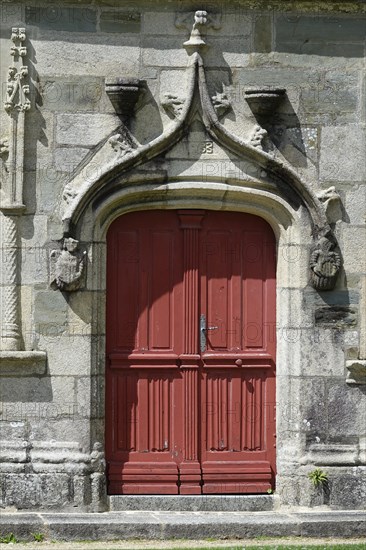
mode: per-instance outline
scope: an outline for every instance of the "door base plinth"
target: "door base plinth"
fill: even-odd
[[[198,461],[194,461],[190,462],[185,462],[181,463],[180,468],[180,488],[179,493],[182,495],[198,495],[202,494],[202,474],[200,465]]]

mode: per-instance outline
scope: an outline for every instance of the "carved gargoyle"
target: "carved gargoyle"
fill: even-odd
[[[226,93],[224,92],[222,93],[218,93],[212,97],[212,99],[213,105],[217,113],[220,117],[227,113],[231,108],[231,104]]]
[[[323,235],[317,241],[312,250],[310,257],[310,281],[313,287],[318,290],[330,290],[334,288],[341,264],[341,259],[339,254],[333,250],[337,244],[327,237],[328,236]]]
[[[169,93],[165,93],[161,99],[161,103],[164,108],[167,112],[172,118],[177,118],[181,115],[183,108],[184,100],[173,94]]]
[[[323,203],[328,222],[330,223],[334,223],[342,218],[342,207],[341,198],[333,185],[327,189],[321,191],[317,193],[317,196],[322,203]]]
[[[267,131],[259,125],[255,125],[254,129],[249,141],[250,145],[254,147],[262,149],[262,142],[267,135]]]
[[[62,250],[52,250],[50,256],[51,286],[52,288],[70,292],[78,290],[84,286],[86,259],[86,252],[79,251],[79,242],[72,238],[65,238],[64,241]]]

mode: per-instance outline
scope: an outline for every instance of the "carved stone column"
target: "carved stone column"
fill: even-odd
[[[1,221],[1,254],[2,276],[2,315],[1,348],[5,351],[16,351],[21,349],[22,343],[19,310],[19,277],[18,254],[18,233],[17,228],[18,220],[18,216],[22,211],[22,209],[12,208],[1,208],[2,212]]]
[[[181,369],[183,373],[184,431],[184,453],[183,460],[180,466],[180,494],[201,494],[201,468],[198,458],[198,382],[198,370],[200,358],[199,351],[199,280],[198,276],[199,254],[199,233],[204,212],[199,210],[178,211],[183,232],[184,260],[184,353],[180,358],[182,362]]]
[[[0,205],[1,217],[1,254],[2,276],[1,284],[2,288],[2,324],[0,348],[5,351],[19,351],[22,347],[19,289],[18,219],[25,209],[23,203],[24,153],[24,135],[25,113],[30,107],[30,102],[28,98],[29,86],[25,81],[29,71],[24,61],[28,51],[24,45],[26,37],[24,28],[13,28],[11,38],[13,44],[10,53],[13,58],[13,64],[8,68],[7,94],[4,107],[10,118],[10,123],[8,171],[8,178],[4,181]]]

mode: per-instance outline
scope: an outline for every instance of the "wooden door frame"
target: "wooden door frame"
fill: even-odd
[[[106,384],[108,399],[106,405],[106,429],[109,494],[133,493],[152,494],[188,494],[265,492],[273,486],[275,471],[275,391],[275,302],[275,240],[273,230],[263,218],[239,212],[220,212],[187,209],[139,211],[119,216],[108,229],[107,316]],[[215,347],[198,351],[199,317],[203,311],[209,320],[216,314],[227,327],[227,341],[221,327]],[[145,293],[147,280],[143,284],[137,273],[153,273],[168,262],[164,273],[168,274],[151,293]],[[216,310],[222,288],[214,290],[216,298],[212,301],[210,286],[215,280],[212,273],[220,273],[227,281],[228,287],[224,310]],[[246,333],[237,334],[238,325],[234,318],[245,322],[258,321],[263,335],[259,342],[253,342]],[[119,437],[129,438],[129,428],[121,434],[117,427],[121,418],[125,422],[129,414],[145,419],[131,429],[133,444],[130,450],[126,439],[119,446],[116,442]],[[148,330],[147,311],[162,323],[167,340],[160,334]],[[159,427],[164,425],[164,434],[153,429],[145,431],[155,413],[159,419]],[[209,402],[215,402],[220,416],[212,416],[212,410],[204,405],[208,398],[206,391],[212,392]],[[144,405],[151,395],[158,408],[148,414]],[[161,391],[170,423],[165,424],[161,415]],[[171,290],[162,316],[160,297],[165,296],[167,289]],[[199,427],[207,424],[213,429],[199,437]],[[263,296],[260,318],[255,314],[259,304],[253,300]],[[224,451],[218,443],[219,432],[229,446]],[[236,405],[241,402],[248,412],[239,416]],[[253,273],[260,283],[260,289],[250,286]],[[249,308],[233,297],[233,293],[251,304]],[[260,257],[253,257],[253,245],[261,250]],[[133,313],[142,303],[143,318]],[[136,323],[130,335],[128,328],[133,318]],[[151,389],[158,375],[159,390]],[[245,362],[245,369],[237,368],[238,360]],[[131,344],[137,334],[139,343],[136,348]],[[226,319],[226,307],[235,308]],[[217,397],[222,391],[226,396],[224,402]],[[220,247],[221,253],[213,254],[213,247]],[[262,406],[259,418],[254,407]],[[162,451],[151,454],[152,446]],[[165,324],[168,317],[176,324]],[[253,396],[248,387],[257,388]],[[211,443],[204,443],[206,435]],[[140,349],[147,350],[142,357]],[[160,348],[170,346],[169,351]]]

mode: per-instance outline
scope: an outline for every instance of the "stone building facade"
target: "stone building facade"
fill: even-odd
[[[218,2],[158,1],[34,2],[1,3],[1,182],[0,186],[1,298],[0,386],[1,395],[0,498],[3,508],[108,510],[105,463],[105,366],[106,242],[109,225],[117,218],[135,211],[191,210],[239,212],[264,218],[272,228],[277,242],[276,277],[276,466],[275,499],[279,506],[313,506],[326,503],[335,508],[363,508],[366,498],[366,290],[365,37],[366,15],[364,2],[239,0]],[[328,490],[315,489],[307,476],[317,468],[328,474]]]

